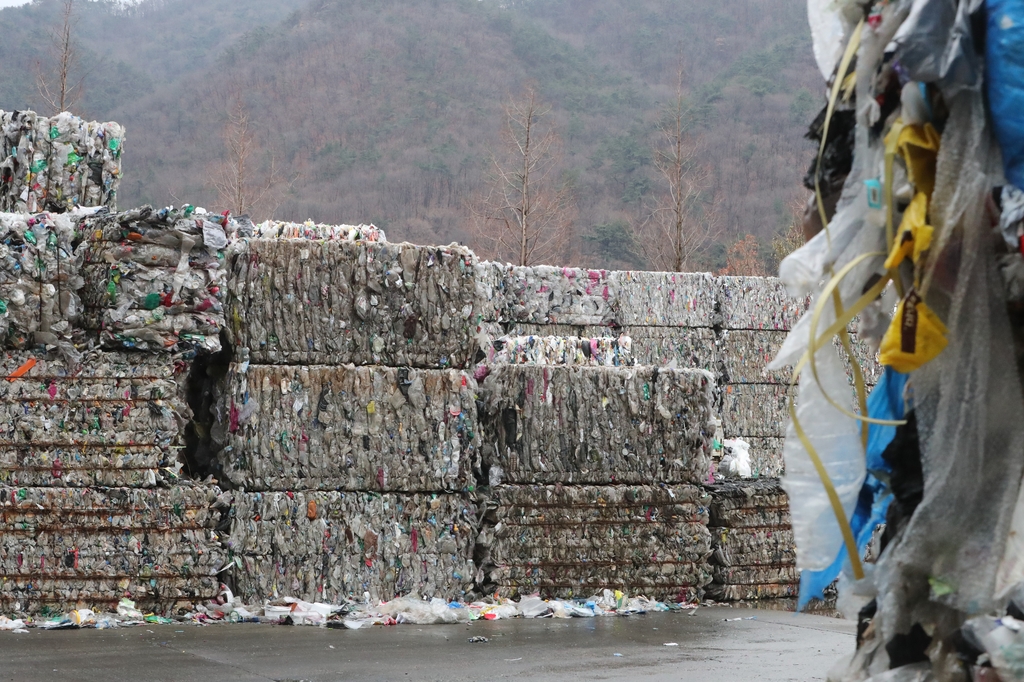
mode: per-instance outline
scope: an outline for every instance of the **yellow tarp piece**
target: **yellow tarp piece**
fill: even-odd
[[[914,185],[918,192],[923,192],[929,200],[934,188],[936,168],[936,162],[940,141],[940,135],[929,122],[922,125],[905,125],[900,132],[897,144],[898,149],[905,162],[909,181]]]
[[[931,243],[934,230],[927,222],[928,198],[924,192],[917,192],[904,214],[890,254],[885,262],[884,267],[891,270],[896,267],[909,256],[915,264],[920,258],[922,253],[928,249]]]
[[[915,291],[911,290],[900,303],[891,324],[882,341],[880,349],[880,362],[902,373],[912,372],[938,356],[948,343],[946,336],[948,330],[935,313],[923,302]]]

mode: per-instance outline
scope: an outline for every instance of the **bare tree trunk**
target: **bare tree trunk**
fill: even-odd
[[[61,10],[61,23],[50,31],[51,44],[50,48],[53,64],[53,74],[47,75],[42,67],[37,64],[37,91],[40,98],[53,115],[66,111],[76,105],[80,97],[82,88],[82,80],[72,84],[72,72],[77,64],[77,55],[73,43],[73,31],[75,22],[74,7],[74,0],[64,0]]]
[[[529,87],[521,98],[508,100],[504,108],[506,123],[502,134],[503,148],[500,154],[491,155],[491,181],[484,195],[470,207],[474,220],[473,227],[476,236],[483,245],[481,251],[496,259],[514,260],[518,265],[530,265],[546,260],[565,257],[565,249],[571,239],[575,210],[570,188],[557,180],[560,142],[552,131],[542,132],[541,124],[549,111],[538,103],[535,91]]]
[[[293,184],[284,182],[278,172],[275,159],[272,154],[265,181],[257,182],[255,178],[258,162],[256,158],[258,151],[256,137],[250,130],[250,117],[241,99],[237,97],[223,132],[226,157],[214,170],[211,181],[218,194],[218,201],[236,215],[243,215],[261,210],[271,218],[282,198],[282,191]]]

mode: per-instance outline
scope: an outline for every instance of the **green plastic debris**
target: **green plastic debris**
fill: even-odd
[[[1,299],[0,300],[0,315],[6,314],[8,307],[7,302]]]
[[[157,308],[160,304],[161,299],[159,294],[154,292],[147,295],[144,300],[143,307],[147,310],[153,310]]]
[[[60,136],[58,135],[60,134],[58,129],[56,126],[52,126],[49,131],[49,136],[51,140],[53,140]]]
[[[40,159],[35,161],[31,164],[30,169],[32,173],[38,173],[47,168],[47,163],[45,159]]]

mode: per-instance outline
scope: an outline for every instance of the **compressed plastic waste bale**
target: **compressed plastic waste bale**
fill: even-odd
[[[475,255],[461,246],[429,247],[401,244],[293,239],[257,239],[241,241],[232,246],[229,314],[233,344],[250,349],[252,362],[286,364],[374,364],[428,368],[468,366],[475,354],[478,317],[474,312],[476,289],[474,279]]]
[[[466,496],[449,494],[422,495],[299,491],[284,493],[234,493],[230,502],[232,525],[225,543],[237,565],[233,570],[237,593],[246,600],[261,600],[283,595],[338,604],[351,597],[362,602],[366,593],[371,601],[388,600],[406,594],[456,600],[472,589],[476,569],[472,561],[478,509]]]
[[[500,322],[529,322],[543,324],[604,325],[614,320],[614,294],[608,271],[548,266],[518,266],[494,264],[484,264],[482,275],[487,278],[480,291],[486,296],[482,305]]]
[[[335,225],[319,224],[309,220],[304,223],[298,223],[272,220],[268,220],[253,227],[253,232],[250,236],[261,239],[282,239],[333,240],[349,241],[382,242],[387,242],[385,231],[373,225]]]
[[[739,585],[715,583],[707,586],[706,591],[706,598],[717,601],[752,601],[778,599],[793,598],[797,597],[799,592],[799,582],[794,583],[772,584]]]
[[[679,368],[696,368],[718,373],[719,352],[716,347],[717,335],[712,328],[696,327],[618,326],[614,327],[606,326],[547,325],[528,323],[515,323],[510,326],[510,333],[519,336],[572,336],[585,338],[600,337],[629,337],[631,341],[630,353],[636,365],[664,366],[672,364]]]
[[[783,283],[777,278],[724,276],[717,279],[719,287],[718,297],[722,328],[730,330],[766,330],[787,331],[791,329],[808,308],[809,299],[794,299],[789,296]]]
[[[711,327],[717,322],[716,309],[718,287],[716,278],[707,273],[679,273],[636,271],[618,271],[611,273],[612,288],[616,293],[613,318],[618,324],[628,326]]]
[[[71,351],[76,322],[82,313],[82,303],[78,293],[84,284],[80,274],[81,258],[73,251],[76,215],[45,214],[0,214],[0,347],[21,348],[41,344],[60,346]]]
[[[479,469],[479,429],[475,399],[476,381],[461,370],[418,370],[409,368],[236,365],[230,367],[218,414],[218,428],[227,441],[219,460],[230,481],[249,490],[286,490],[306,488],[417,492],[473,488],[473,469]]]
[[[775,356],[785,339],[787,332],[771,330],[725,330],[719,339],[719,355],[722,365],[723,379],[729,384],[756,384],[761,383],[788,384],[791,378],[792,372],[785,369],[772,371],[768,370],[767,366]]]
[[[629,336],[604,337],[547,336],[502,336],[491,341],[485,353],[486,364],[577,365],[618,367],[635,365],[631,355],[632,341]]]
[[[128,593],[137,601],[152,606],[215,597],[219,581],[217,574],[226,560],[212,529],[221,522],[220,513],[210,508],[220,491],[212,487],[181,485],[168,489],[146,490],[126,488],[41,488],[0,486],[0,563],[6,579],[0,584],[0,603],[5,610],[34,612],[80,604],[113,606]]]
[[[31,111],[8,112],[0,111],[0,210],[15,212],[64,211],[79,207],[114,206],[121,175],[121,158],[125,135],[124,128],[116,123],[87,122],[66,112],[48,119]]]
[[[184,364],[168,362],[167,357],[152,357],[90,351],[73,365],[59,354],[19,352],[0,355],[0,400],[0,412],[9,416],[0,427],[0,480],[11,485],[40,486],[152,486],[179,473],[178,452],[183,444],[182,428],[191,415],[184,393]]]
[[[712,563],[718,566],[745,566],[762,565],[771,566],[796,565],[795,544],[792,531],[787,528],[734,528],[710,527],[714,550]]]
[[[478,543],[484,550],[485,587],[506,596],[539,592],[546,597],[586,597],[605,589],[620,589],[628,593],[643,593],[646,597],[686,601],[699,598],[703,586],[710,582],[710,567],[706,561],[711,551],[711,539],[707,529],[707,495],[695,486],[537,486],[503,485],[492,488],[483,530]]]
[[[494,440],[490,455],[485,457],[484,467],[500,471],[499,479],[519,483],[578,483],[582,484],[664,482],[669,483],[702,482],[708,478],[710,447],[708,428],[712,415],[712,375],[701,370],[515,365],[494,366],[481,387],[486,413],[480,420]]]
[[[745,481],[718,485],[711,487],[710,522],[712,526],[731,528],[774,527],[786,528],[790,526],[788,511],[788,496],[776,480],[768,479],[759,481]]]
[[[789,400],[797,393],[786,384],[728,384],[723,390],[722,415],[724,431],[728,437],[783,437],[790,419],[789,410]]]
[[[238,231],[239,223],[225,215],[216,215],[188,205],[178,208],[153,209],[147,206],[121,213],[97,213],[86,218],[79,227],[82,242],[77,248],[83,262],[85,316],[83,325],[98,334],[102,347],[169,352],[189,351],[214,353],[220,350],[220,331],[225,326],[224,303],[227,282],[226,249],[228,242]]]
[[[782,566],[735,566],[731,567],[713,566],[712,573],[715,582],[730,585],[753,585],[751,586],[782,584],[793,584],[799,582],[799,573],[794,564]]]

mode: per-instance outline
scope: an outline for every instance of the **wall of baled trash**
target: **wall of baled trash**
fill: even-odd
[[[226,581],[245,601],[288,596],[312,600],[389,599],[405,594],[461,600],[472,594],[582,596],[608,588],[674,601],[708,595],[727,600],[791,596],[796,582],[786,500],[774,478],[781,472],[789,377],[765,369],[807,302],[790,300],[775,280],[680,273],[622,272],[482,263],[470,249],[389,243],[378,228],[250,221],[193,207],[113,210],[123,129],[4,113],[6,170],[52,158],[55,141],[69,140],[68,163],[103,161],[106,193],[59,174],[31,205],[11,199],[25,188],[11,181],[1,188],[6,207],[30,212],[0,214],[0,338],[3,348],[0,399],[8,415],[0,432],[0,509],[3,515],[3,607],[28,611],[116,601],[125,594],[158,611],[213,596]],[[716,470],[726,437],[750,443],[752,481],[722,485]],[[870,384],[877,375],[869,349],[853,341]]]

